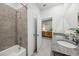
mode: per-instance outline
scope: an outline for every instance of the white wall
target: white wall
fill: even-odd
[[[41,17],[42,19],[50,17],[52,17],[53,24],[52,22],[53,29],[53,32],[62,32],[63,30],[62,31],[63,23],[63,19],[64,9],[64,5],[59,5],[54,7],[41,11]]]
[[[79,9],[78,4],[61,4],[63,5],[59,5],[48,9],[42,11],[41,14],[42,19],[50,17],[52,17],[53,21],[52,25],[53,27],[53,32],[63,32],[67,30],[69,28],[77,27],[77,12],[79,11],[78,7]]]
[[[78,24],[77,19],[78,21],[77,17],[78,9],[79,7],[77,5],[79,4],[64,4],[64,10],[65,8],[64,13],[64,31],[65,31],[69,28],[73,28],[77,27]]]
[[[34,33],[34,20],[36,17],[38,21],[38,25],[36,26],[38,26],[38,30],[37,33],[40,34],[38,37],[39,39],[37,39],[38,43],[37,41],[38,45],[37,49],[38,48],[39,49],[41,43],[41,39],[40,38],[41,38],[40,29],[41,29],[40,26],[41,28],[40,21],[41,23],[40,18],[40,11],[36,5],[34,4],[29,3],[27,6],[27,13],[28,25],[28,55],[32,55],[34,50],[35,45],[33,44],[35,44],[35,40],[33,35]]]

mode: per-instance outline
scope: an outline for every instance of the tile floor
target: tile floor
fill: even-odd
[[[50,56],[51,54],[51,40],[53,39],[47,38],[43,38],[42,45],[39,51],[37,52],[39,53],[34,53],[33,56]]]

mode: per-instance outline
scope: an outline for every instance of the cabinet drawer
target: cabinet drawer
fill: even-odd
[[[43,30],[42,35],[44,37],[48,37],[52,38],[52,32],[44,32]]]

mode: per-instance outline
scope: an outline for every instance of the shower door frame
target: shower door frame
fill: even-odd
[[[26,56],[28,56],[28,28],[26,32],[27,34],[26,45]],[[26,9],[26,15],[27,13],[27,5],[24,5],[23,3],[19,3]],[[26,27],[28,27],[28,22],[26,21],[26,25],[27,23]],[[26,16],[26,20],[28,20],[27,18],[27,14]]]

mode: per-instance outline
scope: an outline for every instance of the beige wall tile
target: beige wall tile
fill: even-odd
[[[16,10],[15,10],[8,6],[3,4],[0,4],[0,49],[3,50],[8,48],[14,45],[15,45],[15,38],[16,40],[15,35],[15,20]]]
[[[26,10],[23,6],[22,8],[20,8],[17,12],[18,24],[18,38],[22,37],[20,38],[22,38],[21,45],[22,47],[26,48],[27,38],[27,17],[26,13],[27,15]]]

